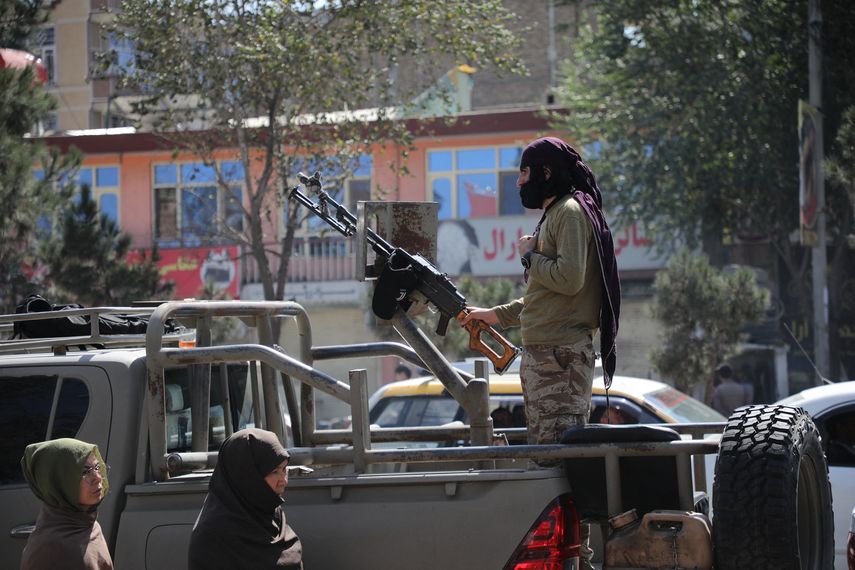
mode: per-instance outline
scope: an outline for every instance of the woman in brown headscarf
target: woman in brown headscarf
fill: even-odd
[[[282,494],[287,484],[287,464],[290,456],[272,432],[252,428],[236,432],[222,444],[207,496],[191,536],[189,551],[189,570],[241,569],[254,570],[279,569],[302,570],[302,546],[294,531],[287,525],[282,508]]]
[[[44,570],[60,568],[71,570],[113,570],[112,560],[100,526],[96,520],[98,506],[108,491],[106,467],[96,445],[68,438],[27,445],[21,463],[23,472],[32,491],[43,503],[35,528],[28,540],[22,556],[21,570]]]

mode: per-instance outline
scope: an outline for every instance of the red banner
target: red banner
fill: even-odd
[[[234,246],[208,247],[165,249],[158,250],[160,258],[158,265],[162,280],[174,283],[173,299],[191,298],[201,298],[205,283],[210,282],[215,291],[227,293],[231,298],[239,299],[238,262],[237,264],[238,249],[235,245]],[[150,256],[150,249],[145,253]],[[133,260],[134,256],[128,256]]]
[[[798,121],[800,138],[799,142],[800,166],[799,204],[800,208],[800,236],[802,245],[813,246],[817,243],[817,228],[816,224],[819,212],[817,182],[818,162],[822,158],[816,156],[816,128],[819,113],[817,109],[806,102],[800,100]]]
[[[35,56],[26,52],[4,48],[0,50],[0,68],[6,68],[23,69],[30,65],[36,68],[36,75],[41,84],[45,84],[49,81],[48,73],[41,59],[36,58]]]

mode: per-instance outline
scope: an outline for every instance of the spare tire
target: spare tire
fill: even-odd
[[[770,405],[757,405],[739,408],[730,417],[722,438],[715,469],[713,489],[713,542],[716,570],[744,569],[761,570],[824,570],[833,568],[833,531],[832,502],[828,471],[817,428],[808,414],[801,408]]]

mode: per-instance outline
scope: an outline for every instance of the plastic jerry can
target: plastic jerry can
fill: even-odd
[[[647,513],[640,519],[634,509],[608,519],[612,531],[605,544],[603,570],[652,569],[711,570],[713,564],[711,525],[705,514],[686,511],[662,510]]]

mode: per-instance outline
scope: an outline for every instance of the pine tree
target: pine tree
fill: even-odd
[[[32,291],[28,270],[36,266],[38,261],[35,257],[35,231],[40,219],[55,208],[67,194],[56,182],[78,163],[75,155],[62,156],[56,149],[49,150],[37,142],[23,138],[55,108],[55,103],[39,83],[34,69],[29,67],[25,69],[0,68],[0,312],[9,312],[23,295]],[[27,38],[34,28],[45,21],[47,16],[39,0],[18,0],[4,3],[0,7],[0,48],[23,49]],[[34,176],[34,169],[40,169],[43,175],[38,178]]]
[[[131,236],[120,232],[116,224],[105,215],[99,214],[97,205],[88,186],[83,186],[78,197],[62,215],[59,234],[45,243],[42,249],[43,256],[49,267],[49,278],[59,294],[67,295],[68,299],[88,306],[103,305],[127,305],[134,301],[162,298],[169,293],[168,288],[161,285],[157,264],[158,256],[156,247],[149,256],[143,255],[139,262],[131,263],[127,258],[131,248]]]

